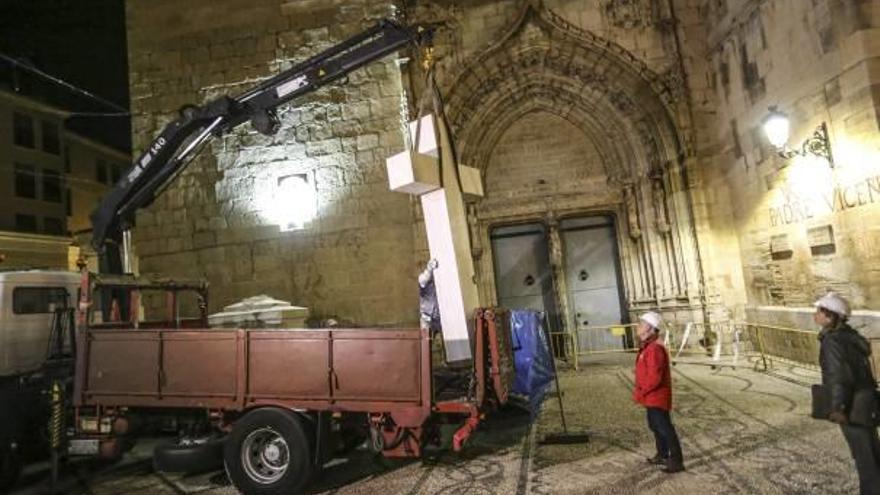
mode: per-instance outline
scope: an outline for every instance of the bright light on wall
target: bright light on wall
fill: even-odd
[[[823,158],[811,155],[805,156],[794,156],[787,172],[787,182],[791,192],[802,198],[809,200],[820,201],[820,198],[827,198],[833,191],[835,184],[833,173]]]
[[[278,224],[282,231],[301,229],[316,216],[317,210],[315,189],[308,179],[307,174],[293,174],[279,177],[272,196],[272,202],[267,205],[266,213],[272,222]]]
[[[764,119],[763,128],[769,142],[777,149],[783,149],[787,144],[790,132],[790,122],[788,118],[784,113],[780,112],[773,107],[771,107],[769,115]]]

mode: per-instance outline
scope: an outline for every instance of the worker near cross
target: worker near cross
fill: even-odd
[[[635,368],[635,385],[632,398],[646,408],[648,425],[655,438],[656,454],[647,460],[650,464],[663,465],[663,472],[670,473],[684,471],[683,457],[679,438],[670,416],[672,397],[671,376],[669,358],[665,347],[659,342],[658,337],[662,319],[657,312],[649,312],[642,315],[636,330],[640,343]]]
[[[439,265],[436,259],[431,259],[426,264],[425,268],[418,277],[419,291],[420,321],[420,328],[428,330],[431,341],[432,366],[436,369],[442,367],[445,363],[445,356],[438,299],[434,274]]]
[[[438,267],[438,263],[436,259],[431,259],[426,264],[425,268],[418,277],[419,289],[420,319],[420,326],[424,329],[432,330],[432,334],[440,330],[440,316],[436,288],[434,280],[434,272]]]

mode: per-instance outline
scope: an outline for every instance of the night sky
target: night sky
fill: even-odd
[[[64,80],[127,109],[129,105],[125,13],[124,0],[0,0],[0,54],[24,61],[45,72]],[[0,60],[0,87],[8,91],[15,91],[68,110],[93,113],[118,113],[119,110],[72,92]],[[127,152],[130,148],[130,121],[128,117],[74,116],[67,121],[68,128]]]

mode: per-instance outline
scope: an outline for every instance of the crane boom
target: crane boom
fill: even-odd
[[[273,135],[280,128],[275,109],[343,77],[355,70],[392,53],[407,45],[421,45],[431,41],[433,29],[426,26],[404,26],[388,19],[306,60],[235,97],[223,96],[200,106],[186,107],[179,118],[169,123],[138,158],[130,169],[114,186],[91,215],[93,230],[92,244],[102,258],[102,269],[117,273],[122,271],[118,254],[107,253],[108,244],[115,244],[118,250],[124,232],[134,226],[136,211],[151,204],[166,185],[182,171],[202,146],[212,138],[225,134],[249,121],[259,133]]]

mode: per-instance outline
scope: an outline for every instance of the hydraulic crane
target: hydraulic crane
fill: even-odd
[[[223,135],[248,122],[259,132],[265,135],[273,135],[279,129],[280,123],[276,112],[279,107],[341,78],[355,70],[409,45],[419,47],[431,42],[434,28],[424,25],[404,26],[388,19],[298,64],[284,72],[235,97],[223,96],[200,106],[190,106],[183,109],[180,117],[165,126],[161,133],[149,144],[130,169],[114,186],[91,215],[93,230],[92,244],[99,254],[101,272],[123,273],[123,266],[120,248],[126,249],[124,239],[128,230],[134,226],[136,211],[151,204],[164,186],[168,185],[210,139]]]

